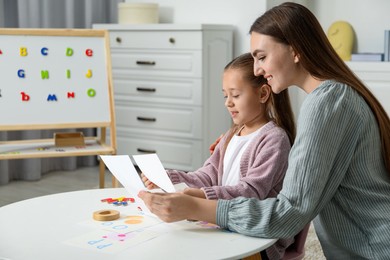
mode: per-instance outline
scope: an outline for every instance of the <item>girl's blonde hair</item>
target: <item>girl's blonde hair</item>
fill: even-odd
[[[257,19],[250,28],[250,33],[254,32],[270,36],[279,42],[291,46],[298,55],[300,62],[305,69],[314,77],[321,80],[333,79],[349,86],[358,92],[365,100],[373,112],[375,116],[379,126],[383,158],[387,169],[390,175],[390,119],[382,106],[374,96],[363,83],[349,68],[334,50],[315,16],[305,7],[299,4],[286,2],[269,10]]]
[[[296,131],[295,126],[294,115],[292,111],[288,90],[287,89],[277,94],[271,93],[269,98],[266,104],[266,114],[268,119],[274,121],[277,125],[285,130],[292,146],[295,139]],[[254,65],[254,61],[252,55],[248,52],[237,57],[225,66],[224,72],[225,71],[233,69],[238,70],[243,74],[244,78],[251,86],[255,88],[259,88],[265,84],[267,84],[267,80],[262,76],[255,76],[253,67]],[[226,144],[226,145],[239,128],[243,127],[238,125],[233,125],[233,128]]]

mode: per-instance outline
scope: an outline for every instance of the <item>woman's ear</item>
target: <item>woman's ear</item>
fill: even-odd
[[[266,84],[263,84],[260,88],[259,95],[260,93],[260,102],[262,103],[266,103],[268,100],[271,93],[271,91],[272,91],[270,86]]]
[[[299,53],[298,53],[290,46],[292,53],[294,61],[294,63],[299,63],[300,59],[300,57]]]

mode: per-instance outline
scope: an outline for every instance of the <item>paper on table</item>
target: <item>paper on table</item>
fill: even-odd
[[[162,189],[167,192],[175,192],[176,190],[174,186],[168,176],[161,162],[156,154],[146,154],[144,155],[133,155],[133,157],[138,166],[141,170],[144,175],[151,181]]]
[[[100,157],[110,171],[123,186],[131,195],[135,199],[135,203],[137,203],[146,214],[154,215],[149,210],[142,200],[137,197],[139,190],[145,190],[145,187],[128,155],[100,155]]]

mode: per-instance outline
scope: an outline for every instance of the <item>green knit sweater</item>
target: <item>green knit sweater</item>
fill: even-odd
[[[289,156],[289,165],[279,197],[262,200],[239,198],[232,200],[219,200],[217,208],[217,224],[237,232],[252,236],[271,238],[288,237],[295,234],[316,217],[314,224],[325,255],[329,259],[390,259],[390,179],[382,158],[378,126],[375,117],[363,98],[347,85],[332,81],[325,81],[309,94],[302,105],[298,122],[297,137]]]

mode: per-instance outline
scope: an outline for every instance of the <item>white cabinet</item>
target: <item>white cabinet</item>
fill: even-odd
[[[347,64],[351,69],[366,85],[373,93],[382,105],[390,117],[390,62],[347,62]]]
[[[207,25],[145,24],[139,25],[95,24],[93,29],[105,29],[109,30],[116,118],[118,154],[128,154],[157,153],[165,167],[184,170],[194,170],[201,166],[209,154],[208,147],[218,136],[226,131],[231,125],[231,119],[224,106],[224,101],[222,91],[222,75],[224,66],[232,59],[233,48],[233,27],[228,25]]]

